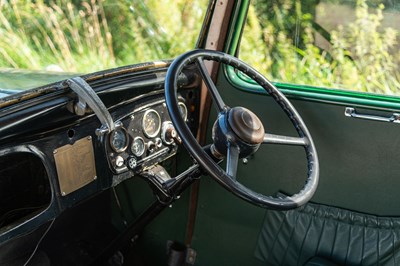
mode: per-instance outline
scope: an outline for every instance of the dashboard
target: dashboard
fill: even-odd
[[[176,154],[178,145],[180,144],[180,139],[175,130],[170,119],[164,99],[160,99],[146,104],[135,109],[130,113],[123,117],[118,121],[116,129],[107,136],[106,150],[109,166],[115,174],[120,174],[129,170],[138,173]],[[179,105],[182,117],[186,122],[188,119],[188,110],[183,98],[180,98]]]
[[[103,128],[103,121],[94,108],[85,106],[79,109],[84,97],[72,90],[69,80],[53,84],[11,97],[0,102],[2,131],[0,135],[0,199],[4,206],[0,212],[5,218],[0,227],[0,242],[25,234],[84,201],[109,189],[134,176],[144,178],[153,188],[164,191],[166,185],[178,184],[180,174],[169,178],[169,174],[177,174],[177,169],[171,167],[174,163],[173,158],[178,152],[180,145],[180,139],[171,121],[164,98],[164,80],[168,62],[158,62],[129,66],[83,76],[86,83],[100,99],[104,107],[115,126],[108,131],[99,133]],[[183,118],[193,133],[197,131],[199,115],[199,89],[195,72],[189,71],[182,75],[178,92],[179,107]]]

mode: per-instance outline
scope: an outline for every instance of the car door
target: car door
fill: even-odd
[[[230,26],[238,29],[245,25],[243,33],[231,31],[231,41],[226,47],[229,52],[238,56],[257,68],[283,92],[297,109],[311,133],[316,146],[320,164],[320,175],[319,186],[310,204],[294,211],[278,211],[266,210],[247,204],[218,186],[209,178],[203,178],[201,182],[196,226],[192,245],[198,249],[198,261],[200,265],[302,265],[321,258],[339,265],[370,265],[377,262],[387,265],[398,265],[399,256],[397,245],[399,237],[399,180],[398,175],[400,171],[398,145],[400,139],[399,135],[398,114],[400,106],[399,90],[398,15],[398,3],[387,2],[377,5],[367,1],[360,1],[356,3],[321,1],[302,3],[295,1],[255,1],[250,5],[246,20],[238,14],[236,24]],[[292,195],[301,189],[307,176],[307,162],[303,147],[264,144],[254,155],[243,159],[239,165],[237,176],[239,181],[258,192],[270,195],[285,194]],[[294,137],[298,134],[287,116],[270,96],[247,76],[231,68],[222,65],[219,70],[217,85],[224,101],[230,106],[242,106],[254,111],[263,122],[266,132]],[[208,128],[212,127],[216,114],[212,112]]]

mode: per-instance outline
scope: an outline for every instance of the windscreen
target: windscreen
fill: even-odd
[[[0,97],[14,90],[21,90],[35,87],[64,79],[70,76],[95,72],[121,66],[165,59],[171,59],[182,53],[195,47],[207,6],[208,1],[174,0],[160,1],[156,0],[122,1],[101,0],[85,1],[62,0],[56,1],[29,1],[1,1],[0,8],[0,30],[1,34],[0,43]]]

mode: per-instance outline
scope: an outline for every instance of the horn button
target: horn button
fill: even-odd
[[[260,144],[263,140],[265,132],[262,122],[260,120],[254,113],[247,109],[242,107],[234,107],[229,111],[228,118],[229,124],[234,133],[243,141],[250,144]]]
[[[213,149],[216,153],[222,156],[227,155],[227,148],[228,144],[237,146],[240,152],[239,157],[241,158],[246,157],[256,152],[263,141],[265,133],[263,124],[259,118],[251,111],[242,107],[235,107],[233,108],[221,113],[218,118],[213,127],[213,135],[212,137],[214,142]]]

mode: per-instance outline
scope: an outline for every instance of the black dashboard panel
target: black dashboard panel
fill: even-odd
[[[51,199],[51,192],[49,180],[44,166],[41,162],[40,158],[28,152],[21,151],[0,156],[0,233],[7,230],[20,222],[33,217],[44,210],[49,206]]]
[[[123,117],[118,120],[119,127],[115,131],[120,133],[111,132],[106,139],[106,152],[110,169],[116,174],[120,174],[129,171],[134,173],[138,173],[170,157],[176,153],[179,139],[173,127],[163,98],[159,97],[148,102],[145,102],[140,106],[134,109]],[[184,100],[181,97],[180,104],[187,110]]]
[[[21,215],[7,224],[13,225],[0,232],[0,243],[17,236],[24,235],[60,215],[65,211],[133,176],[144,176],[148,170],[176,154],[179,148],[179,139],[174,132],[165,103],[163,85],[168,62],[158,65],[152,63],[126,67],[88,75],[83,77],[100,98],[117,124],[116,130],[121,130],[116,134],[112,132],[99,136],[95,131],[101,127],[101,123],[94,113],[88,110],[82,117],[70,110],[79,98],[63,81],[25,93],[0,101],[0,125],[0,164],[7,165],[8,169],[3,171],[9,180],[16,180],[19,176],[25,181],[26,187],[14,183],[15,195],[28,195],[22,190],[32,184],[38,188],[34,195],[38,200],[34,207],[39,207],[26,215]],[[56,164],[55,153],[62,148],[75,145],[85,139],[91,139],[94,160],[92,164],[96,170],[96,176],[91,181],[69,193],[62,193],[60,186],[60,177]],[[187,111],[187,123],[192,132],[197,131],[199,91],[196,76],[191,72],[182,76],[179,92],[179,100]],[[69,158],[75,159],[78,166],[90,164],[72,151]],[[26,161],[34,166],[25,172],[19,170],[21,163]],[[142,140],[143,152],[140,152],[140,144],[134,143]],[[22,207],[26,206],[21,197],[20,202]],[[159,117],[159,123],[151,119]],[[5,214],[13,209],[4,209]],[[8,184],[4,178],[3,183]],[[147,113],[148,119],[144,118]]]

